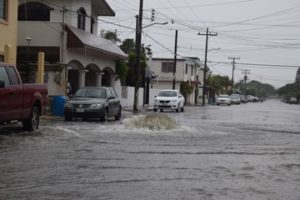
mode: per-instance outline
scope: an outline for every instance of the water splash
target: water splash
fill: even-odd
[[[176,129],[180,126],[176,123],[177,122],[168,116],[163,114],[151,113],[150,113],[145,115],[139,115],[131,117],[133,118],[124,119],[123,122],[125,128],[137,128],[139,129],[144,128],[152,130],[167,130]]]

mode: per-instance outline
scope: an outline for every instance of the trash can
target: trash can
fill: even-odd
[[[52,115],[57,116],[64,116],[64,106],[66,99],[66,97],[64,96],[53,96],[52,105]]]

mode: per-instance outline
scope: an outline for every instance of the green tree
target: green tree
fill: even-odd
[[[116,71],[118,71],[122,72],[123,81],[120,82],[122,82],[128,86],[135,86],[136,81],[139,81],[139,85],[143,87],[145,80],[145,70],[147,63],[146,64],[147,55],[151,54],[152,53],[151,49],[149,45],[145,47],[143,44],[142,46],[141,67],[140,71],[139,80],[137,80],[135,64],[136,64],[136,52],[135,47],[136,47],[135,43],[133,39],[125,39],[120,46],[120,47],[124,52],[128,54],[128,58],[126,62],[124,63],[119,63],[118,67],[120,68]]]
[[[293,83],[289,83],[284,86],[277,89],[277,93],[279,96],[288,100],[291,97],[297,97],[299,102],[300,94],[300,67],[299,67],[296,73],[295,82]]]
[[[296,73],[295,83],[295,87],[297,95],[298,96],[300,96],[300,67],[299,67]]]
[[[231,82],[228,76],[214,75],[210,75],[208,78],[207,82],[208,86],[209,86],[215,89],[216,91],[216,93],[223,94],[227,94],[230,90]]]
[[[253,80],[253,81],[248,82],[246,88],[246,94],[261,97],[267,97],[271,96],[276,95],[276,91],[275,87],[269,84],[262,83],[258,81]],[[244,81],[242,81],[236,84],[235,83],[235,88],[239,88],[242,94],[245,94],[245,86]]]
[[[115,32],[108,30],[101,30],[101,31],[100,35],[104,38],[112,41],[113,42],[118,43],[116,42],[121,42],[121,41],[117,36]]]
[[[291,97],[296,97],[297,93],[296,95],[295,85],[294,83],[290,83],[288,84],[284,85],[286,86],[281,87],[278,89],[277,90],[278,95],[283,98],[288,99]]]
[[[185,98],[186,100],[187,98],[187,96],[191,94],[193,91],[193,87],[194,89],[193,85],[191,85],[187,82],[182,82],[180,85],[180,91]]]

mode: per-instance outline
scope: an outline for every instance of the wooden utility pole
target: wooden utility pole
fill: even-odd
[[[141,47],[142,33],[142,29],[143,11],[143,0],[140,0],[139,14],[137,22],[136,37],[136,76],[134,92],[134,96],[133,111],[138,111],[138,101],[139,95],[140,77],[140,69],[141,51]]]
[[[241,59],[238,57],[229,57],[227,58],[232,60],[232,66],[233,64],[232,68],[232,72],[231,87],[231,93],[235,92],[234,91],[234,78],[235,64],[235,60],[237,59]]]
[[[172,89],[175,89],[176,79],[176,72],[177,56],[177,50],[178,34],[178,30],[176,30],[175,33],[175,43],[174,58],[174,63],[173,76],[173,80]]]
[[[247,82],[248,76],[246,75],[250,74],[250,70],[244,69],[243,71],[242,69],[242,74],[244,74],[244,95],[247,96],[247,94],[246,90],[247,88],[246,89],[247,86]]]
[[[206,86],[207,88],[206,84],[206,80],[207,66],[207,60],[208,44],[208,36],[217,36],[217,33],[213,33],[209,32],[209,28],[207,28],[205,34],[198,33],[198,35],[205,35],[206,37],[205,55],[204,71],[203,76],[203,82],[202,99],[202,105],[205,106],[205,102]]]

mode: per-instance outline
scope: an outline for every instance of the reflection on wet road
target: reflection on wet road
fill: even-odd
[[[187,107],[184,113],[169,112],[165,113],[176,121],[181,126],[173,130],[154,130],[135,128],[128,128],[121,122],[111,121],[107,123],[102,123],[94,121],[75,121],[66,123],[60,120],[43,120],[40,132],[34,133],[25,133],[19,128],[11,128],[1,129],[0,142],[0,199],[18,200],[23,199],[39,200],[46,199],[120,199],[124,200],[159,199],[243,199],[250,200],[265,199],[280,200],[284,199],[300,200],[300,105],[289,105],[276,101],[268,101],[263,103],[244,104],[237,106],[228,106]]]

